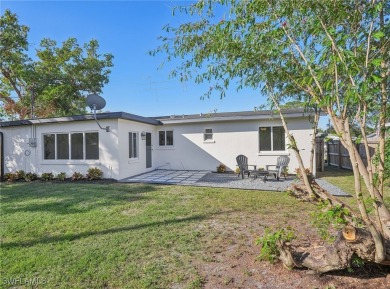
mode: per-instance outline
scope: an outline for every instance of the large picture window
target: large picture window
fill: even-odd
[[[89,132],[85,133],[67,133],[47,134],[43,135],[43,141],[44,147],[43,158],[47,160],[99,160],[99,134],[96,132]]]
[[[129,135],[129,158],[138,158],[138,133],[134,132],[130,132]]]
[[[259,150],[262,151],[285,151],[286,147],[285,146],[285,135],[284,128],[280,126],[276,126],[274,127],[260,127],[259,130]]]
[[[171,130],[169,131],[159,131],[159,146],[173,146],[173,131]]]

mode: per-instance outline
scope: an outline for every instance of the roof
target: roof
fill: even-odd
[[[59,117],[37,119],[21,120],[12,121],[0,122],[0,127],[20,126],[25,125],[41,124],[56,123],[76,121],[81,121],[94,120],[93,114],[87,114],[83,115],[79,115]],[[123,119],[128,120],[154,125],[161,125],[162,123],[154,118],[144,117],[138,115],[122,112],[110,112],[106,113],[99,113],[95,115],[98,120],[107,119]]]
[[[260,119],[269,119],[280,118],[278,112],[270,110],[262,110],[260,111],[251,111],[233,112],[197,114],[185,115],[178,115],[154,117],[145,117],[124,112],[114,112],[100,113],[96,114],[97,120],[108,119],[123,119],[154,125],[170,124],[191,123],[225,121],[253,120]],[[0,127],[6,127],[28,125],[39,124],[58,123],[76,121],[94,120],[94,116],[91,114],[86,114],[84,115],[79,115],[59,117],[35,119],[10,121],[0,122]],[[286,109],[288,110],[283,110],[284,118],[302,117],[310,115],[310,112],[308,112],[303,109]]]
[[[166,116],[156,117],[156,119],[160,121],[164,124],[185,123],[207,122],[224,121],[256,120],[259,119],[276,119],[280,118],[279,113],[273,110],[263,110],[259,111],[249,111],[235,112],[213,113],[184,115],[180,115]],[[287,109],[282,111],[285,118],[302,117],[308,116],[312,113],[304,109]]]

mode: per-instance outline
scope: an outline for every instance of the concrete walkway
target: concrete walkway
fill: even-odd
[[[207,171],[177,170],[155,170],[150,172],[120,180],[120,182],[133,183],[173,184],[210,187],[230,188],[269,191],[286,191],[294,182],[296,180],[294,176],[289,176],[286,180],[282,178],[278,182],[272,175],[268,178],[267,182],[263,182],[263,178],[252,179],[254,178],[245,178],[237,177],[237,174],[220,174]],[[331,194],[339,196],[350,196],[337,187],[323,180],[317,179],[317,182],[324,188],[328,190]]]

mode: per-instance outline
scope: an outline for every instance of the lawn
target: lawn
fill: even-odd
[[[256,238],[263,233],[265,227],[279,228],[289,226],[296,228],[298,238],[312,243],[317,233],[310,223],[309,213],[316,208],[308,203],[299,202],[283,193],[195,187],[108,183],[46,183],[37,181],[32,183],[3,184],[1,190],[1,277],[0,288],[241,288],[256,288],[261,284],[277,283],[280,288],[296,288],[297,284],[312,284],[316,289],[345,284],[344,277],[330,276],[315,278],[299,270],[287,271],[280,266],[255,261],[260,248],[255,244]]]
[[[340,169],[333,167],[326,167],[325,172],[321,172],[317,173],[317,177],[321,178],[339,187],[344,191],[348,193],[352,196],[355,196],[355,191],[353,173],[351,170]],[[390,204],[390,179],[385,181],[384,192],[384,199],[387,204]],[[361,180],[363,195],[364,193],[364,198],[368,198],[369,196],[367,188],[365,187],[363,179]],[[349,202],[352,206],[357,206],[354,198],[351,198]]]
[[[255,214],[259,220],[265,217],[263,224],[256,224],[256,228],[270,224],[269,216],[273,216],[274,225],[282,226],[287,219],[298,215],[297,207],[301,210],[307,209],[309,205],[300,203],[281,193],[174,186],[161,186],[111,183],[102,184],[50,183],[33,182],[2,185],[1,197],[1,264],[2,288],[7,288],[12,281],[18,285],[26,285],[30,282],[40,282],[38,288],[166,288],[180,286],[177,288],[200,288],[202,279],[194,263],[207,260],[208,241],[218,240],[221,236],[213,227],[218,222],[223,225],[225,219],[250,218]],[[262,232],[253,231],[253,239]],[[234,222],[229,221],[229,226],[235,226]]]

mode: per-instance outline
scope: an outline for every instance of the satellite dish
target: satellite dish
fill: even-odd
[[[100,110],[104,108],[106,104],[106,102],[103,97],[100,96],[96,94],[91,94],[87,96],[86,101],[87,105],[93,110]]]
[[[106,102],[103,97],[100,96],[96,94],[91,94],[87,96],[86,101],[87,105],[93,110],[94,116],[94,118],[98,125],[101,129],[106,130],[106,132],[109,132],[111,127],[107,126],[104,128],[101,126],[97,119],[96,114],[96,110],[100,110],[104,108],[106,106]]]

